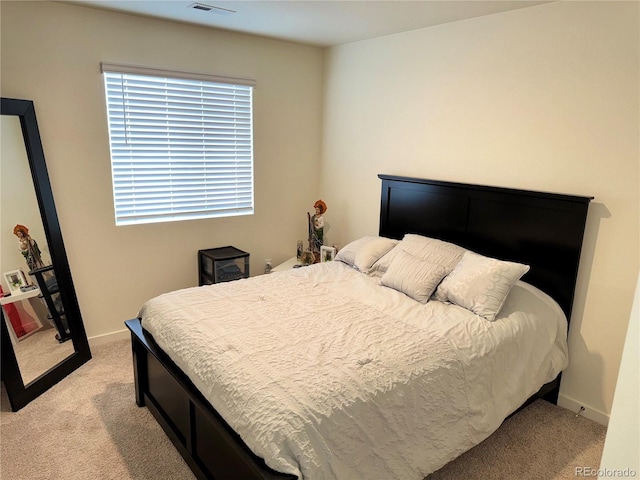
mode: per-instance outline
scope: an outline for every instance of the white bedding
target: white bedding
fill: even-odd
[[[422,304],[392,289],[380,285],[380,279],[362,274],[340,262],[332,262],[226,283],[171,292],[148,301],[141,310],[142,324],[257,456],[278,472],[297,474],[302,479],[421,479],[489,436],[514,409],[567,366],[566,321],[559,307],[540,291],[520,281],[513,289],[496,321],[491,323],[457,306],[434,301]]]

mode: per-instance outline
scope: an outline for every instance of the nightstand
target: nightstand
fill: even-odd
[[[298,257],[293,257],[278,265],[271,270],[271,272],[275,272],[284,271],[291,269],[296,265],[302,265],[297,258]]]
[[[199,286],[207,285],[235,280],[249,277],[249,254],[232,246],[228,246],[203,250],[198,251]]]

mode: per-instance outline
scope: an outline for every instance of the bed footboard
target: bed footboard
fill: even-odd
[[[155,343],[149,334],[143,331],[139,318],[124,322],[131,332],[136,404],[141,407],[146,406],[161,426],[185,460],[198,479],[232,480],[240,478],[248,480],[293,480],[298,478],[292,475],[275,472],[266,465],[263,460],[254,454],[211,406],[190,381]]]

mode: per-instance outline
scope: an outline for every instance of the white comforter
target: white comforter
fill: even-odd
[[[560,309],[542,293],[521,282],[514,287],[499,318],[491,323],[459,307],[435,301],[422,305],[337,261],[304,268],[205,287],[192,288],[162,295],[145,304],[140,313],[143,325],[252,450],[276,471],[298,475],[302,479],[421,479],[489,436],[516,407],[567,366],[566,322]]]

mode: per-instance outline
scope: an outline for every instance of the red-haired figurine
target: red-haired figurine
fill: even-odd
[[[315,213],[313,216],[308,213],[309,246],[314,258],[314,263],[318,263],[320,260],[320,248],[323,244],[324,238],[324,219],[323,215],[327,209],[325,202],[321,200],[317,200],[314,205]]]
[[[24,256],[30,270],[34,270],[45,266],[42,261],[41,256],[41,252],[35,240],[32,239],[29,235],[29,230],[26,226],[18,224],[14,228],[13,233],[18,237],[20,249],[23,256]]]

